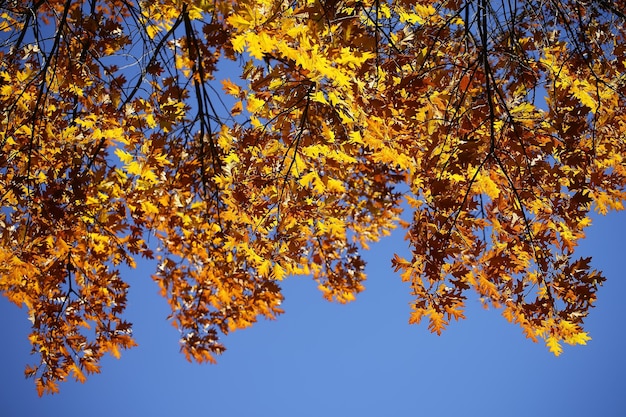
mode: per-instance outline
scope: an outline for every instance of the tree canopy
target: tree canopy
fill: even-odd
[[[81,381],[98,370],[101,356],[134,346],[130,324],[123,317],[128,285],[118,270],[122,264],[133,267],[139,256],[157,260],[153,277],[171,306],[171,320],[181,333],[181,349],[189,360],[213,362],[224,349],[219,336],[282,313],[280,281],[291,276],[313,276],[326,299],[346,303],[364,288],[365,274],[361,251],[396,228],[404,230],[411,257],[394,256],[392,266],[414,295],[410,323],[426,321],[431,332],[440,333],[452,320],[461,320],[468,295],[497,308],[532,340],[542,339],[557,356],[563,343],[584,345],[589,337],[582,326],[604,277],[573,251],[591,222],[589,213],[623,209],[626,179],[626,100],[626,5],[602,0],[393,0],[389,1],[315,0],[156,0],[39,0],[0,2],[0,291],[13,303],[26,306],[32,324],[31,345],[40,362],[26,368],[26,376],[34,376],[39,393],[58,391],[57,383],[72,376]]]

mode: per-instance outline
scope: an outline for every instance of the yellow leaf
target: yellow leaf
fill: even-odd
[[[100,368],[95,361],[89,360],[85,360],[81,361],[82,365],[87,373],[89,374],[98,373],[100,372]]]
[[[118,128],[108,128],[103,130],[101,135],[107,138],[113,138],[111,139],[117,140],[124,135],[124,129],[120,127],[116,127]]]
[[[524,102],[519,105],[511,109],[510,108],[510,113],[513,114],[526,114],[531,113],[535,110],[535,106],[531,103],[527,102]]]
[[[362,136],[360,132],[358,131],[352,131],[354,132],[350,132],[349,137],[350,138],[349,143],[364,144]]]
[[[272,273],[273,278],[277,280],[281,280],[285,277],[286,273],[285,269],[277,262],[274,265]]]
[[[223,89],[227,94],[234,96],[239,96],[239,95],[241,91],[241,87],[238,85],[234,83],[229,79],[226,79],[221,81]]]
[[[149,183],[150,184],[154,184],[157,182],[158,178],[154,171],[150,169],[145,168],[141,170],[141,179]]]
[[[590,338],[586,332],[579,332],[568,336],[565,340],[565,342],[571,345],[586,345],[588,341],[592,339]]]
[[[145,115],[145,120],[149,128],[155,128],[157,124],[155,119],[152,113],[149,113]]]
[[[263,107],[266,103],[263,99],[259,99],[252,94],[247,99],[247,110],[251,113],[255,113]]]
[[[428,327],[431,332],[440,335],[445,328],[448,324],[444,317],[443,313],[441,313],[431,308],[426,312],[429,316],[429,323]]]
[[[231,114],[234,116],[240,115],[243,110],[243,106],[241,101],[237,101],[233,107],[231,109]]]
[[[338,238],[342,239],[346,236],[345,222],[341,219],[331,217],[326,220],[325,227],[329,234]]]
[[[10,96],[13,92],[13,87],[10,85],[2,85],[4,86],[0,87],[0,96],[6,97]]]
[[[45,388],[41,379],[37,379],[36,384],[36,389],[39,397],[41,397],[43,394],[45,390]]]
[[[324,192],[325,188],[324,184],[315,171],[312,171],[300,178],[299,183],[304,186],[313,185],[314,189],[320,194]]]
[[[32,131],[31,127],[27,124],[24,124],[14,131],[16,135],[23,134],[27,136],[31,136],[32,135]]]
[[[481,170],[476,176],[475,181],[475,185],[481,193],[482,193],[493,199],[497,198],[500,194],[500,190],[489,174],[490,173],[484,174]]]
[[[270,260],[269,259],[265,259],[257,269],[257,270],[260,276],[267,277],[270,275],[271,264],[272,264]]]
[[[420,308],[415,310],[411,312],[409,320],[409,324],[418,324],[420,323],[422,318],[426,312],[426,310]]]
[[[231,41],[234,51],[238,53],[242,53],[244,51],[246,43],[247,43],[246,38],[244,35],[239,35],[232,38],[231,37]]]
[[[188,14],[190,19],[193,20],[201,19],[202,17],[202,9],[196,6],[190,6],[188,10]]]
[[[126,164],[126,165],[131,163],[134,159],[133,155],[123,150],[124,149],[117,148],[114,152],[118,157],[122,163]]]
[[[130,174],[135,175],[139,175],[142,173],[142,169],[141,164],[140,165],[137,161],[133,161],[126,165],[126,171]]]
[[[83,97],[84,95],[83,89],[82,89],[74,84],[70,82],[69,86],[69,90],[75,94],[80,97]]]
[[[158,26],[154,25],[150,25],[146,26],[146,31],[150,39],[154,39],[155,35],[160,32],[160,28]]]
[[[110,343],[109,346],[109,350],[113,356],[117,359],[119,359],[121,356],[121,352],[120,354],[119,347],[114,343]]]
[[[562,352],[562,348],[558,340],[555,336],[552,335],[546,339],[546,344],[551,352],[556,356],[559,356]]]
[[[326,185],[328,191],[331,192],[337,192],[342,193],[346,191],[346,190],[342,182],[342,181],[330,178],[329,178]]]
[[[159,209],[152,203],[149,201],[142,201],[141,204],[142,209],[146,214],[151,215],[155,215],[159,213]]]
[[[328,102],[325,97],[323,93],[320,91],[318,91],[310,95],[311,100],[317,102],[324,104],[328,104]]]
[[[243,16],[240,14],[232,14],[227,20],[228,23],[237,29],[245,30],[249,28],[253,25],[253,19],[249,16]]]
[[[85,376],[78,366],[75,365],[77,364],[70,364],[70,369],[74,375],[75,379],[80,382],[83,383],[87,380]]]

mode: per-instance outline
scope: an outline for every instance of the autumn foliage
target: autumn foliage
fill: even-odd
[[[414,294],[410,323],[427,322],[430,330],[439,334],[452,320],[462,319],[468,295],[496,308],[533,340],[543,339],[557,356],[562,343],[583,344],[589,339],[582,326],[604,277],[572,253],[590,222],[589,213],[623,209],[626,179],[626,5],[603,0],[433,1],[164,0],[135,2],[119,0],[50,0],[0,2],[0,291],[13,303],[26,307],[33,326],[30,341],[40,362],[25,371],[35,379],[39,393],[58,391],[57,383],[71,376],[81,381],[99,369],[101,356],[134,346],[130,325],[123,317],[128,285],[117,270],[141,257],[157,260],[154,278],[171,307],[171,321],[180,330],[182,351],[191,360],[212,362],[224,349],[218,336],[282,313],[280,280],[300,275],[314,277],[325,299],[349,303],[364,287],[364,264],[359,252],[398,226],[404,230],[411,257],[394,256],[392,265]]]

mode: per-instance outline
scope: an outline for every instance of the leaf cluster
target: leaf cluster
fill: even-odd
[[[130,324],[122,318],[129,284],[119,274],[120,265],[134,266],[138,256],[156,260],[154,278],[171,307],[171,320],[181,333],[181,349],[189,360],[212,362],[225,349],[218,336],[282,314],[280,281],[290,276],[311,275],[326,299],[346,303],[364,289],[365,265],[359,252],[400,226],[405,231],[411,257],[394,256],[392,266],[410,286],[414,298],[410,323],[427,319],[430,331],[440,334],[450,321],[462,319],[469,294],[499,309],[532,340],[543,339],[552,353],[561,354],[561,342],[584,345],[589,338],[582,326],[604,277],[590,266],[590,259],[576,259],[574,249],[590,224],[590,211],[623,210],[626,176],[624,165],[626,9],[611,2],[578,0],[468,1],[247,0],[243,1],[166,0],[139,2],[115,0],[51,0],[44,2],[13,2],[0,4],[0,291],[14,303],[27,306],[33,329],[29,339],[40,362],[25,371],[35,378],[39,393],[58,391],[57,382],[98,372],[101,356],[134,346]]]

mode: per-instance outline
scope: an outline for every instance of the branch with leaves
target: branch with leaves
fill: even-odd
[[[282,313],[280,282],[288,277],[312,276],[326,299],[346,303],[363,290],[366,277],[361,251],[399,226],[405,231],[411,258],[393,257],[392,266],[411,287],[414,298],[410,323],[427,319],[430,331],[440,334],[451,321],[462,319],[469,296],[496,307],[532,340],[543,339],[554,354],[562,353],[561,343],[585,344],[589,337],[582,327],[604,278],[591,267],[590,259],[577,259],[573,251],[591,222],[589,213],[623,209],[626,183],[624,129],[626,118],[626,9],[612,2],[530,0],[490,2],[482,0],[414,1],[202,1],[52,0],[44,2],[11,2],[0,5],[0,252],[0,292],[15,304],[27,307],[33,326],[29,339],[40,362],[25,371],[35,379],[39,393],[58,391],[59,381],[100,371],[99,359],[134,346],[130,324],[123,317],[128,285],[119,272],[120,263],[134,267],[138,256],[155,260],[154,278],[171,307],[171,320],[181,333],[181,349],[189,360],[213,362],[224,350],[220,336]]]

